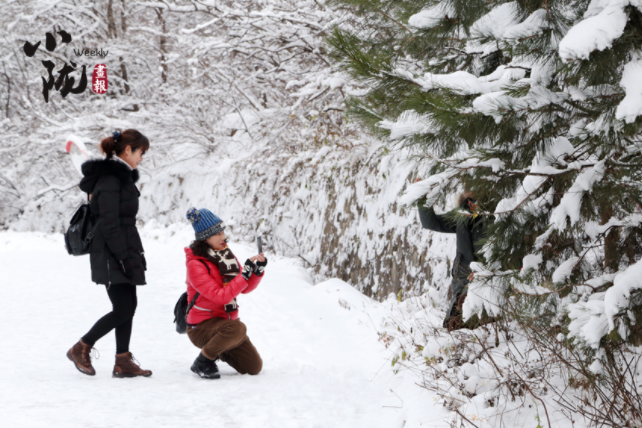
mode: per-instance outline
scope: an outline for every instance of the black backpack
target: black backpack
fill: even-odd
[[[70,225],[64,235],[66,249],[70,255],[78,256],[88,254],[91,248],[91,242],[94,236],[94,232],[98,223],[91,214],[89,204],[82,204],[73,216],[70,222]]]
[[[197,292],[189,304],[187,300],[187,292],[184,292],[180,297],[177,302],[174,309],[174,316],[175,314],[174,322],[176,325],[176,329],[177,333],[181,334],[185,334],[187,329],[187,323],[186,319],[189,312],[195,304],[196,300],[201,294]],[[206,263],[201,260],[200,261],[204,264],[207,269],[209,274],[211,274],[209,267]]]

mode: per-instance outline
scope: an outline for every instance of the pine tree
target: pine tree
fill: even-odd
[[[367,90],[349,100],[350,113],[374,132],[386,137],[391,146],[409,149],[429,175],[424,181],[411,185],[402,200],[409,205],[425,195],[429,204],[446,202],[455,191],[472,191],[483,207],[477,213],[455,212],[453,222],[469,215],[494,217],[483,253],[484,261],[469,289],[463,315],[479,314],[484,307],[489,313],[519,321],[534,332],[546,332],[551,340],[565,332],[569,350],[583,349],[578,363],[587,364],[606,349],[609,353],[621,345],[642,343],[642,329],[635,323],[642,315],[642,235],[641,224],[642,127],[642,2],[623,0],[555,0],[479,1],[441,0],[424,2],[342,0],[337,3],[356,12],[359,20],[339,26],[328,40],[334,60]]]

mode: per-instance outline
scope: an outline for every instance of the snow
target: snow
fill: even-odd
[[[639,279],[642,278],[642,261],[639,261],[630,266],[616,276],[613,282],[613,286],[607,290],[604,296],[604,310],[611,330],[615,328],[615,317],[621,312],[629,308],[631,303],[630,302],[631,292],[638,289],[642,288],[642,284]]]
[[[516,23],[519,7],[517,2],[513,1],[499,5],[478,20],[471,26],[470,33],[471,38],[483,38],[488,37],[499,38],[503,37],[506,30]]]
[[[451,170],[446,172],[433,175],[419,182],[411,184],[403,195],[399,199],[400,204],[408,206],[411,205],[424,196],[427,197],[426,206],[432,206],[441,192],[442,188],[447,184],[449,179],[456,174],[456,171]]]
[[[332,90],[343,87],[346,83],[346,79],[342,77],[335,75],[334,75],[325,80],[324,83],[325,84],[330,87],[331,91]]]
[[[501,281],[496,278],[491,278],[487,280],[480,280],[474,281],[468,285],[468,291],[466,299],[463,306],[463,318],[466,320],[476,314],[481,314],[484,308],[490,316],[500,316],[506,306],[505,292],[507,287]]]
[[[344,282],[334,279],[312,286],[310,274],[294,260],[270,255],[265,278],[256,291],[239,299],[242,320],[248,327],[248,334],[265,361],[263,372],[257,376],[241,376],[224,363],[220,363],[221,380],[203,381],[188,370],[198,352],[185,335],[176,335],[172,321],[175,301],[184,289],[185,270],[183,248],[191,235],[189,225],[159,231],[145,230],[142,234],[149,266],[148,285],[138,288],[139,304],[134,324],[131,350],[144,367],[155,371],[151,378],[112,379],[114,337],[112,332],[97,343],[101,356],[93,361],[98,374],[91,378],[78,372],[65,356],[67,350],[110,306],[104,288],[90,282],[88,257],[73,258],[65,253],[61,234],[0,232],[0,271],[4,272],[0,296],[7,304],[3,312],[6,326],[0,351],[1,400],[3,404],[3,424],[13,427],[52,426],[84,426],[101,427],[128,426],[148,427],[222,424],[237,427],[382,427],[401,426],[406,417],[427,419],[433,413],[417,405],[400,405],[400,396],[409,403],[427,399],[410,380],[400,382],[389,369],[388,353],[379,341],[373,322],[379,304],[369,299]],[[253,247],[233,242],[230,247],[243,259],[252,253]]]
[[[490,75],[478,77],[465,71],[458,71],[447,74],[440,74],[426,73],[422,76],[418,77],[414,77],[412,73],[402,68],[398,67],[393,71],[393,74],[405,79],[410,80],[418,84],[424,91],[428,91],[440,88],[447,89],[463,95],[486,94],[494,91],[498,91],[507,84],[515,80],[521,79],[524,75],[525,71],[521,69],[510,68],[506,66],[500,66]],[[402,116],[408,113],[404,112]]]
[[[408,24],[413,27],[423,29],[429,29],[434,27],[439,24],[442,20],[448,16],[453,17],[457,14],[453,6],[447,2],[441,2],[431,8],[426,9],[410,17],[408,21]]]
[[[155,173],[151,180],[143,173],[139,216],[146,228],[172,224],[184,221],[185,207],[193,206],[209,208],[228,223],[235,222],[230,231],[234,240],[251,240],[260,232],[272,252],[304,260],[314,267],[315,282],[334,276],[344,279],[359,290],[378,299],[383,298],[396,286],[393,271],[387,264],[375,264],[378,258],[402,256],[390,244],[391,240],[402,239],[403,251],[418,255],[397,263],[396,280],[407,290],[423,291],[434,286],[445,298],[448,283],[447,264],[454,256],[454,236],[442,236],[421,228],[415,209],[401,209],[397,201],[416,170],[416,164],[407,161],[404,151],[394,151],[383,157],[380,144],[355,144],[349,152],[331,144],[305,147],[294,153],[274,153],[258,143],[243,151],[233,144],[226,153],[221,149],[211,158],[196,157],[188,162],[179,162]],[[426,265],[431,265],[432,277],[426,274]],[[406,228],[413,229],[413,234],[402,234]]]
[[[15,229],[59,231],[82,198],[66,155],[53,158],[67,134],[80,143],[109,135],[112,129],[143,126],[153,145],[142,171],[141,219],[149,254],[156,257],[149,287],[143,288],[135,336],[137,358],[156,372],[152,379],[128,382],[126,393],[109,379],[110,355],[98,361],[100,375],[92,380],[72,371],[63,351],[78,338],[65,335],[95,320],[96,309],[108,307],[102,289],[88,285],[86,261],[62,256],[59,235],[0,233],[3,274],[19,287],[3,289],[4,302],[22,302],[27,295],[33,306],[5,305],[8,319],[29,322],[18,332],[9,332],[0,359],[1,374],[8,383],[1,396],[14,427],[45,419],[53,425],[74,425],[64,410],[79,397],[94,397],[79,416],[97,415],[97,426],[112,426],[138,418],[148,425],[179,425],[185,417],[197,422],[206,421],[195,397],[210,393],[212,386],[194,378],[188,369],[196,351],[185,338],[172,332],[171,307],[183,282],[179,251],[187,239],[180,222],[186,206],[212,206],[226,221],[236,241],[250,240],[263,233],[273,251],[295,259],[272,257],[270,267],[280,272],[252,295],[242,297],[243,318],[266,361],[265,372],[255,378],[238,376],[222,364],[224,378],[213,388],[229,390],[224,405],[214,401],[210,417],[233,426],[385,426],[454,425],[447,398],[463,403],[459,409],[479,426],[501,426],[487,400],[499,401],[498,377],[483,361],[463,361],[456,370],[449,363],[469,356],[460,354],[463,334],[447,335],[440,329],[455,238],[420,230],[412,204],[425,194],[429,206],[452,189],[452,177],[464,167],[487,167],[495,174],[526,174],[520,186],[504,194],[496,210],[542,214],[562,198],[550,217],[550,225],[524,259],[521,274],[486,265],[478,268],[463,310],[466,318],[486,308],[491,315],[500,315],[508,285],[519,294],[539,295],[544,309],[557,295],[541,277],[560,283],[567,281],[580,258],[561,253],[551,259],[542,246],[555,231],[594,241],[610,227],[622,227],[622,236],[642,222],[642,215],[614,218],[600,225],[581,214],[582,198],[604,177],[604,164],[581,154],[586,136],[620,130],[624,122],[633,123],[642,111],[642,62],[635,52],[623,69],[620,88],[568,87],[554,61],[535,63],[524,40],[550,29],[547,9],[527,10],[514,1],[497,5],[474,24],[465,49],[475,57],[501,50],[513,60],[482,77],[479,58],[451,74],[425,73],[423,61],[400,57],[394,73],[420,84],[424,91],[445,89],[463,95],[480,95],[464,109],[466,114],[483,113],[500,123],[511,115],[524,117],[523,138],[542,135],[550,123],[567,120],[566,114],[536,112],[542,107],[555,113],[565,99],[590,102],[597,96],[626,92],[612,121],[612,109],[596,119],[573,119],[567,136],[544,141],[526,162],[495,159],[472,150],[451,156],[452,168],[411,185],[417,165],[404,162],[405,152],[386,151],[343,117],[343,94],[364,95],[368,92],[324,62],[322,35],[337,22],[353,25],[349,12],[331,10],[324,2],[272,0],[250,3],[245,11],[236,5],[210,1],[198,4],[204,14],[185,7],[163,5],[173,39],[167,57],[137,49],[162,31],[146,26],[145,8],[134,9],[128,19],[130,32],[114,39],[142,60],[127,64],[132,91],[107,100],[73,98],[73,109],[56,99],[46,107],[31,83],[39,82],[40,64],[6,61],[8,81],[15,82],[6,106],[6,153],[43,151],[42,156],[20,155],[19,162],[8,162],[6,192],[0,195],[0,222]],[[581,252],[583,285],[576,285],[566,299],[557,301],[559,317],[570,316],[569,338],[598,349],[605,334],[615,330],[626,339],[641,270],[637,264],[610,276],[588,271],[596,257]],[[551,5],[552,20],[570,19],[552,32],[550,51],[558,50],[562,60],[586,59],[597,50],[608,49],[623,32],[628,4],[640,8],[641,0],[592,0],[584,15]],[[65,3],[7,23],[9,46],[35,36],[38,22],[51,26],[71,20],[86,41],[103,40],[97,19],[66,9]],[[437,130],[431,116],[409,111],[380,123],[395,143]],[[409,18],[411,28],[429,29],[457,16],[451,1],[444,1]],[[414,385],[428,378],[427,358],[447,358],[438,367],[445,393],[437,397]],[[47,378],[15,363],[25,345],[47,350],[33,361],[48,374]],[[397,283],[390,278],[400,278],[402,302],[394,296],[379,304],[359,294],[359,290],[382,299]],[[530,426],[536,413],[517,400],[524,413],[504,426]],[[531,174],[567,174],[573,186],[547,186],[546,177]],[[503,339],[492,353],[507,374],[507,343]],[[48,282],[22,261],[35,254]],[[403,370],[402,352],[417,357],[417,366]],[[126,404],[132,401],[153,410],[148,419]],[[168,83],[161,84],[159,71],[161,63],[171,64]],[[511,97],[508,89],[531,88],[524,97]],[[31,320],[50,326],[45,336],[31,325]],[[603,370],[598,357],[589,361],[594,372]],[[400,360],[390,371],[390,354],[397,352]],[[100,388],[82,389],[91,381],[101,383]],[[603,294],[593,288],[615,284]],[[384,351],[382,338],[395,338]],[[560,35],[575,20],[559,47]],[[68,305],[63,317],[54,309]],[[239,252],[251,250],[237,241]],[[520,351],[530,350],[516,338]],[[351,283],[329,278],[338,274]],[[159,102],[140,104],[151,96]],[[490,148],[483,140],[474,147]],[[124,407],[122,414],[106,410]],[[573,9],[587,8],[586,0]]]
[[[632,123],[636,120],[637,116],[642,115],[642,82],[640,78],[642,74],[642,59],[640,59],[640,55],[636,55],[634,59],[625,65],[622,74],[622,78],[619,85],[624,88],[626,94],[624,98],[618,106],[616,110],[616,119],[623,120],[627,123]]]
[[[564,282],[571,275],[573,270],[576,266],[580,258],[578,257],[572,257],[567,260],[561,263],[553,273],[552,278],[553,282],[556,283]]]
[[[440,87],[451,89],[464,95],[483,93],[488,91],[476,76],[464,71],[457,71],[449,74],[442,75],[426,73],[421,81],[424,89],[429,90]]]
[[[539,33],[548,27],[545,9],[539,9],[531,13],[522,23],[507,26],[502,36],[509,39],[517,39],[530,37]]]
[[[470,53],[481,52],[484,56],[500,49],[498,43],[494,40],[486,41],[487,38],[496,39],[502,39],[506,30],[518,24],[518,14],[519,8],[517,2],[513,1],[499,5],[483,16],[472,25],[470,29],[470,39],[468,39],[466,46],[466,52]]]
[[[521,207],[531,198],[533,194],[537,192],[546,181],[545,177],[529,175],[524,180],[513,197],[502,199],[497,205],[495,212],[498,214],[496,219],[501,220],[511,215],[513,211]]]
[[[623,33],[628,18],[626,13],[623,8],[632,2],[628,0],[611,0],[600,12],[593,16],[588,17],[573,26],[564,37],[559,44],[559,54],[562,59],[568,61],[576,59],[588,59],[591,52],[610,48],[614,40],[620,37]],[[602,0],[599,3],[607,3]]]
[[[571,224],[575,224],[580,219],[580,207],[582,198],[585,192],[591,191],[592,185],[601,180],[604,174],[605,168],[605,161],[599,161],[595,166],[582,170],[577,176],[573,184],[567,192],[563,196],[559,204],[553,211],[550,218],[550,224],[562,231],[566,226],[566,217],[570,219]],[[573,166],[570,164],[569,169]]]
[[[580,301],[574,304],[568,304],[568,315],[571,321],[568,327],[570,336],[579,338],[595,349],[599,349],[600,339],[609,332],[609,323],[604,312],[604,303],[603,298],[604,293],[597,293],[590,296],[587,301]]]
[[[523,108],[527,105],[526,101],[508,96],[504,91],[497,91],[484,94],[475,99],[472,104],[473,108],[477,111],[494,118],[496,123],[500,123],[502,121],[503,115],[499,110],[500,108],[507,109],[518,109]]]
[[[520,207],[533,211],[542,209],[545,203],[551,203],[551,195],[545,194],[538,198],[534,196],[547,181],[547,177],[539,175],[527,175],[517,190],[511,197],[500,200],[495,210],[498,214],[497,219],[501,221],[511,215],[513,211]],[[575,149],[568,139],[562,137],[558,137],[550,140],[550,144],[542,151],[538,152],[533,159],[530,169],[530,174],[559,174],[567,171],[553,167],[555,163],[565,165],[564,156],[573,152]]]
[[[395,140],[411,136],[417,134],[422,134],[428,132],[430,128],[430,118],[425,116],[419,115],[414,111],[410,110],[405,112],[394,122],[386,120],[380,122],[376,125],[390,131],[389,139]]]
[[[536,269],[542,263],[543,259],[542,254],[529,254],[523,258],[521,275],[528,273],[529,270]]]

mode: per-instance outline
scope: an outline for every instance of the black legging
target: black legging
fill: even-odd
[[[133,318],[137,305],[136,286],[128,284],[113,284],[107,288],[107,292],[113,306],[113,310],[98,320],[86,335],[82,337],[83,342],[92,347],[97,341],[115,328],[116,344],[116,353],[121,354],[129,351],[129,344],[131,335]]]

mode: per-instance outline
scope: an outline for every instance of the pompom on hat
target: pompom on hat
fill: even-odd
[[[210,237],[218,234],[225,229],[225,225],[221,219],[210,211],[206,209],[189,208],[186,214],[186,217],[191,223],[195,231],[195,236],[196,240],[204,241]]]

